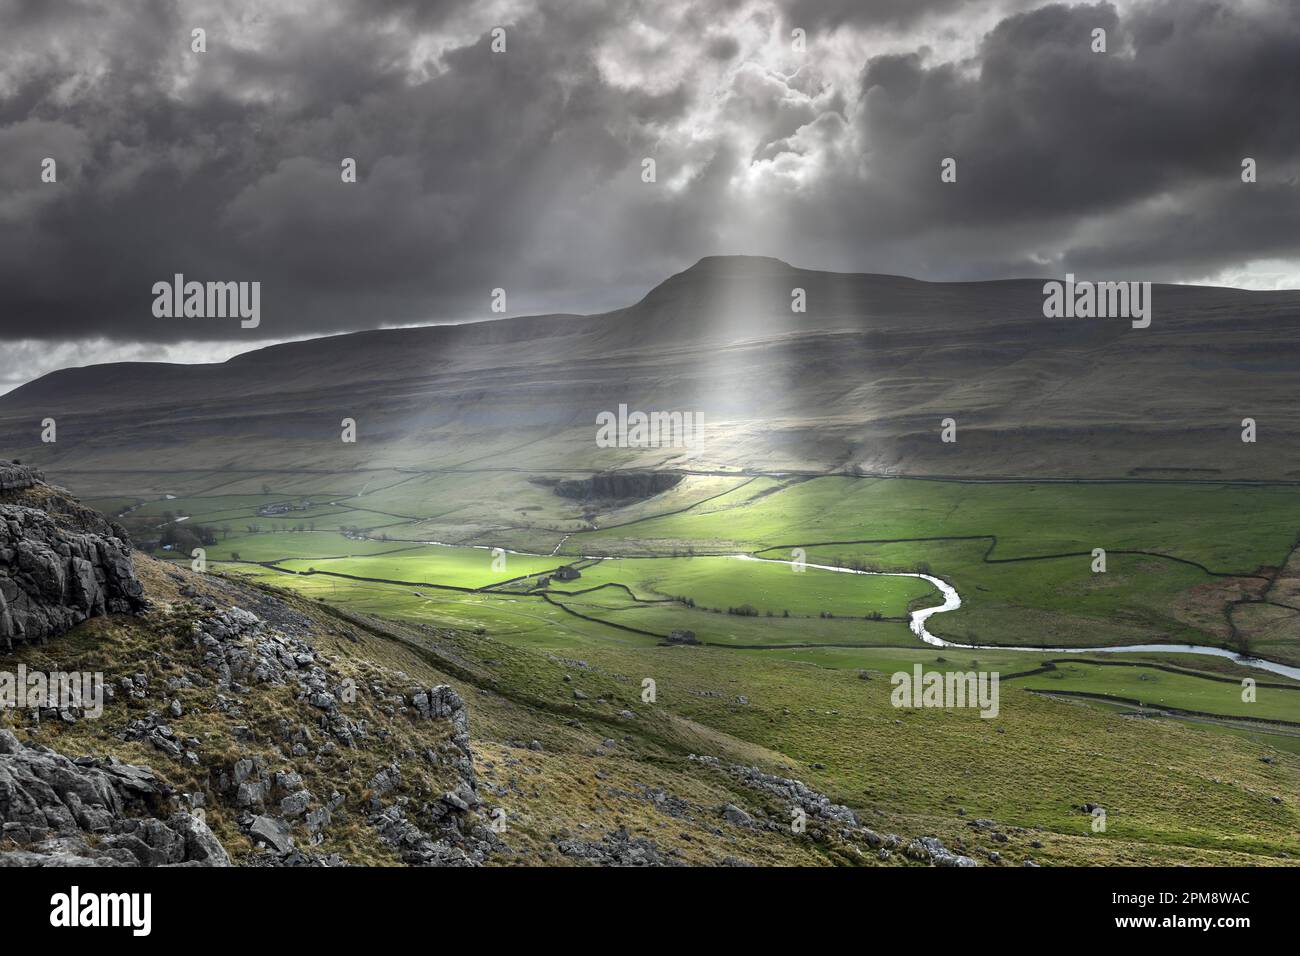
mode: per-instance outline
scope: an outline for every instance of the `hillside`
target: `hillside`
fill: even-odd
[[[0,865],[511,865],[537,863],[582,865],[811,864],[876,861],[972,865],[931,837],[916,842],[865,828],[854,812],[799,782],[751,766],[787,767],[783,757],[717,731],[641,707],[619,678],[583,663],[517,652],[484,639],[335,610],[288,592],[178,568],[135,553],[133,578],[146,601],[133,613],[92,612],[84,621],[39,643],[22,639],[0,658],[3,674],[101,673],[104,693],[97,705],[4,709],[0,718]],[[810,820],[806,836],[781,824],[793,806]],[[528,679],[497,677],[502,658],[525,666]],[[0,502],[6,517],[45,515],[36,509]],[[21,491],[56,493],[36,479]],[[8,551],[0,550],[0,571],[10,571]]]
[[[129,610],[69,600],[86,589],[35,587],[15,554],[43,547],[26,539],[0,553],[0,572],[42,602],[83,608],[81,621],[58,633],[14,633],[13,649],[0,653],[0,674],[68,672],[103,674],[103,709],[71,706],[0,710],[0,864],[411,865],[814,865],[1267,864],[1293,857],[1299,767],[1285,725],[1197,726],[1110,713],[1068,701],[1070,693],[1137,693],[1164,686],[1189,706],[1223,712],[1241,668],[1227,660],[1208,670],[1159,668],[1151,654],[1120,668],[1053,668],[1043,655],[979,652],[1009,680],[995,722],[969,711],[898,709],[890,703],[888,671],[945,658],[921,647],[814,648],[755,654],[716,645],[681,647],[554,627],[523,635],[507,618],[430,623],[427,596],[409,586],[355,586],[341,594],[317,580],[222,561],[203,574],[129,550],[129,577],[142,601]],[[126,547],[107,522],[93,531],[62,517],[81,507],[30,470],[6,466],[3,475],[22,475],[0,498],[10,528],[52,519],[56,535],[101,549]],[[1260,711],[1230,711],[1248,719],[1293,718],[1298,690],[1287,683],[1262,685]],[[1086,800],[1103,800],[1113,816],[1109,834],[1089,832]],[[786,600],[820,603],[834,598],[785,585]],[[530,592],[525,582],[498,595],[511,604]],[[645,674],[654,674],[659,696],[643,694]],[[306,535],[265,535],[271,547]]]
[[[265,348],[214,366],[112,365],[57,371],[0,398],[0,446],[85,495],[123,491],[112,472],[312,471],[345,474],[359,469],[476,467],[580,472],[639,466],[699,471],[859,471],[917,475],[1300,480],[1300,419],[1288,387],[1300,359],[1294,328],[1300,315],[1300,293],[1156,285],[1152,326],[1138,330],[1117,319],[1044,319],[1040,280],[931,284],[895,276],[834,274],[799,269],[772,259],[710,258],[665,281],[629,308],[597,316],[536,316],[452,326],[365,332]],[[601,449],[594,444],[595,417],[624,403],[631,409],[698,411],[706,423],[705,439],[691,448]],[[40,421],[49,416],[58,422],[58,443],[40,443]],[[951,416],[958,423],[957,443],[939,441],[940,421]],[[359,423],[355,446],[338,441],[344,417]],[[1241,420],[1258,421],[1258,444],[1241,442]],[[806,290],[807,313],[790,311],[793,288]]]

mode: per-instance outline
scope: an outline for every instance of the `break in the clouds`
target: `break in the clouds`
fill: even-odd
[[[1300,138],[1300,7],[1290,0],[1169,0],[1045,5],[954,0],[609,0],[195,2],[12,0],[0,8],[0,295],[1,381],[21,381],[74,354],[79,361],[149,353],[147,345],[216,340],[211,358],[254,344],[247,335],[281,339],[382,325],[487,318],[493,288],[507,289],[509,312],[594,311],[626,304],[662,278],[711,253],[760,253],[815,268],[965,279],[1065,273],[1179,281],[1221,276],[1273,286],[1300,279],[1300,230],[1295,230]],[[252,334],[233,321],[155,318],[151,287],[179,272],[189,279],[261,282],[261,326]],[[944,157],[957,159],[957,183],[939,182]],[[1242,158],[1258,162],[1258,183],[1241,183]],[[343,158],[356,158],[358,182],[341,182]],[[41,182],[43,158],[57,160],[57,183]],[[205,29],[207,52],[191,52],[193,29]],[[492,28],[504,27],[506,52],[492,52]],[[1107,31],[1107,53],[1092,52],[1094,29]],[[642,182],[644,158],[656,160],[657,182]],[[791,43],[794,29],[806,32],[805,51]]]

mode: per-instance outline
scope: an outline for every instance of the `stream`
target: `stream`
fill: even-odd
[[[978,650],[1012,651],[1071,654],[1156,652],[1194,654],[1226,658],[1245,666],[1300,680],[1300,667],[1283,664],[1263,659],[1242,657],[1238,653],[1217,647],[1188,644],[1140,644],[1082,647],[1020,646],[964,644],[947,641],[931,633],[926,627],[927,620],[933,615],[952,611],[961,607],[961,599],[955,588],[943,580],[928,574],[901,572],[872,572],[817,564],[805,563],[805,567],[834,572],[923,579],[935,586],[945,598],[942,604],[910,612],[910,630],[924,642],[934,646]],[[755,557],[750,555],[738,554],[733,557],[744,560],[794,565],[793,561]]]

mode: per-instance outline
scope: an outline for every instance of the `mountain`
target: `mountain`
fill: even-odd
[[[497,467],[581,472],[633,467],[715,470],[857,471],[966,477],[1014,476],[1300,479],[1300,416],[1289,387],[1300,364],[1300,293],[1154,285],[1152,323],[1142,330],[1123,318],[1044,318],[1042,280],[932,283],[896,276],[809,271],[767,258],[710,257],[658,285],[636,304],[607,314],[530,316],[461,325],[361,332],[263,348],[211,366],[128,363],[60,370],[0,396],[0,447],[81,488],[90,473],[145,470],[350,470],[360,468],[417,468],[486,459]],[[706,424],[704,439],[691,448],[601,449],[594,442],[596,416],[624,404],[631,410],[700,412]],[[57,420],[58,443],[40,444],[40,421]],[[342,419],[357,421],[358,444],[339,442]],[[1241,442],[1243,418],[1257,421],[1258,442]],[[944,418],[957,422],[957,442],[939,441]],[[793,289],[805,290],[806,312],[791,310]]]

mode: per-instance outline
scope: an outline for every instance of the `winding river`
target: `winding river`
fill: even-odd
[[[1300,667],[1252,657],[1242,657],[1238,653],[1218,647],[1188,644],[1143,644],[1073,647],[995,645],[963,644],[944,640],[926,629],[926,622],[934,615],[952,611],[961,607],[962,602],[956,589],[938,577],[915,572],[881,572],[860,570],[803,562],[804,567],[832,572],[878,576],[918,578],[929,582],[943,595],[944,603],[910,612],[909,625],[912,632],[924,642],[933,646],[977,650],[1072,654],[1119,653],[1178,653],[1222,657],[1244,666],[1300,680]],[[758,557],[748,554],[726,555],[737,560],[793,565],[795,561]],[[435,541],[420,543],[451,547],[466,547]],[[587,560],[603,560],[612,556],[578,556]],[[530,552],[502,549],[507,553],[536,556]],[[473,545],[476,549],[491,550],[491,546]]]
[[[927,581],[937,588],[944,597],[942,604],[910,612],[910,630],[926,643],[935,646],[979,650],[1013,651],[1073,654],[1154,652],[1196,654],[1226,658],[1245,666],[1300,680],[1300,668],[1262,659],[1242,657],[1235,652],[1217,647],[1187,644],[1142,644],[1084,647],[1052,647],[964,644],[947,641],[929,632],[925,624],[931,616],[961,608],[961,599],[955,588],[939,578],[926,574],[902,572],[872,572],[824,565],[805,563],[805,567],[834,572],[883,576],[920,578]],[[750,555],[738,554],[733,557],[743,560],[795,565],[794,561],[760,558]]]

